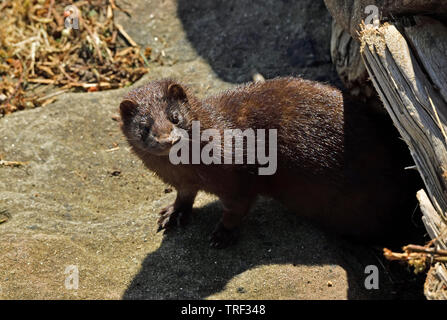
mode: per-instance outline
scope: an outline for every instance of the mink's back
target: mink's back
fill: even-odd
[[[278,165],[297,170],[310,175],[325,175],[330,171],[339,171],[342,165],[343,143],[343,101],[342,94],[338,89],[317,82],[296,78],[289,77],[273,79],[262,83],[250,83],[225,92],[219,95],[210,97],[204,100],[201,106],[200,115],[201,124],[203,128],[229,129],[277,129]]]
[[[415,195],[418,177],[404,168],[412,163],[407,147],[399,138],[398,133],[387,117],[366,112],[363,106],[337,89],[320,83],[298,78],[279,78],[260,83],[251,83],[204,100],[201,109],[201,120],[205,128],[230,129],[278,129],[278,168],[275,175],[254,177],[246,187],[256,188],[262,194],[274,197],[301,214],[319,222],[329,228],[343,233],[361,236],[377,235],[379,230],[384,231],[378,235],[385,237],[386,233],[396,233],[397,228],[404,233],[411,228],[411,214],[416,206]]]

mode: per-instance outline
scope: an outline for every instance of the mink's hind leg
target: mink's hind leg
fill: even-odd
[[[182,226],[186,225],[192,212],[192,208],[197,191],[195,190],[178,190],[176,199],[174,203],[161,210],[160,214],[161,216],[158,221],[158,228],[157,233],[163,229],[167,229],[171,228],[175,226]]]
[[[236,243],[239,235],[239,230],[238,228],[242,221],[249,211],[254,199],[251,195],[246,197],[242,197],[227,199],[221,199],[223,206],[223,214],[222,218],[211,235],[210,240],[210,246],[214,248],[224,248]]]

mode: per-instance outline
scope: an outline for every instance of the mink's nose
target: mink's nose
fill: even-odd
[[[171,136],[167,134],[163,134],[157,137],[158,144],[159,143],[161,145],[170,145],[174,144],[173,140]]]
[[[168,147],[173,145],[178,142],[181,138],[181,136],[177,136],[167,135],[165,134],[157,138],[158,143],[163,146]]]
[[[152,134],[153,138],[155,138],[157,140],[164,140],[170,137],[169,136],[169,135],[156,130],[152,130]]]
[[[178,136],[171,138],[171,141],[172,145],[176,144],[177,142],[181,140],[181,136]]]

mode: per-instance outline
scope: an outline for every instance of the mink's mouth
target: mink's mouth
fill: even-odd
[[[160,138],[145,146],[146,151],[154,155],[163,156],[169,155],[169,153],[171,149],[171,147],[181,140],[181,136],[177,135],[173,135],[172,132],[168,137],[164,138]]]
[[[179,140],[175,141],[171,139],[165,139],[167,140],[159,141],[155,148],[152,148],[152,151],[155,153],[153,154],[162,155],[169,155],[169,154],[171,147]]]

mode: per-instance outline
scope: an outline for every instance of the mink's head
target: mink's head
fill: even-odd
[[[191,118],[187,90],[181,85],[171,80],[152,81],[144,86],[131,90],[124,98],[120,105],[120,111],[122,122],[122,129],[130,144],[134,147],[154,155],[167,155],[172,145],[179,141],[182,137],[180,129],[188,130],[191,125]]]

